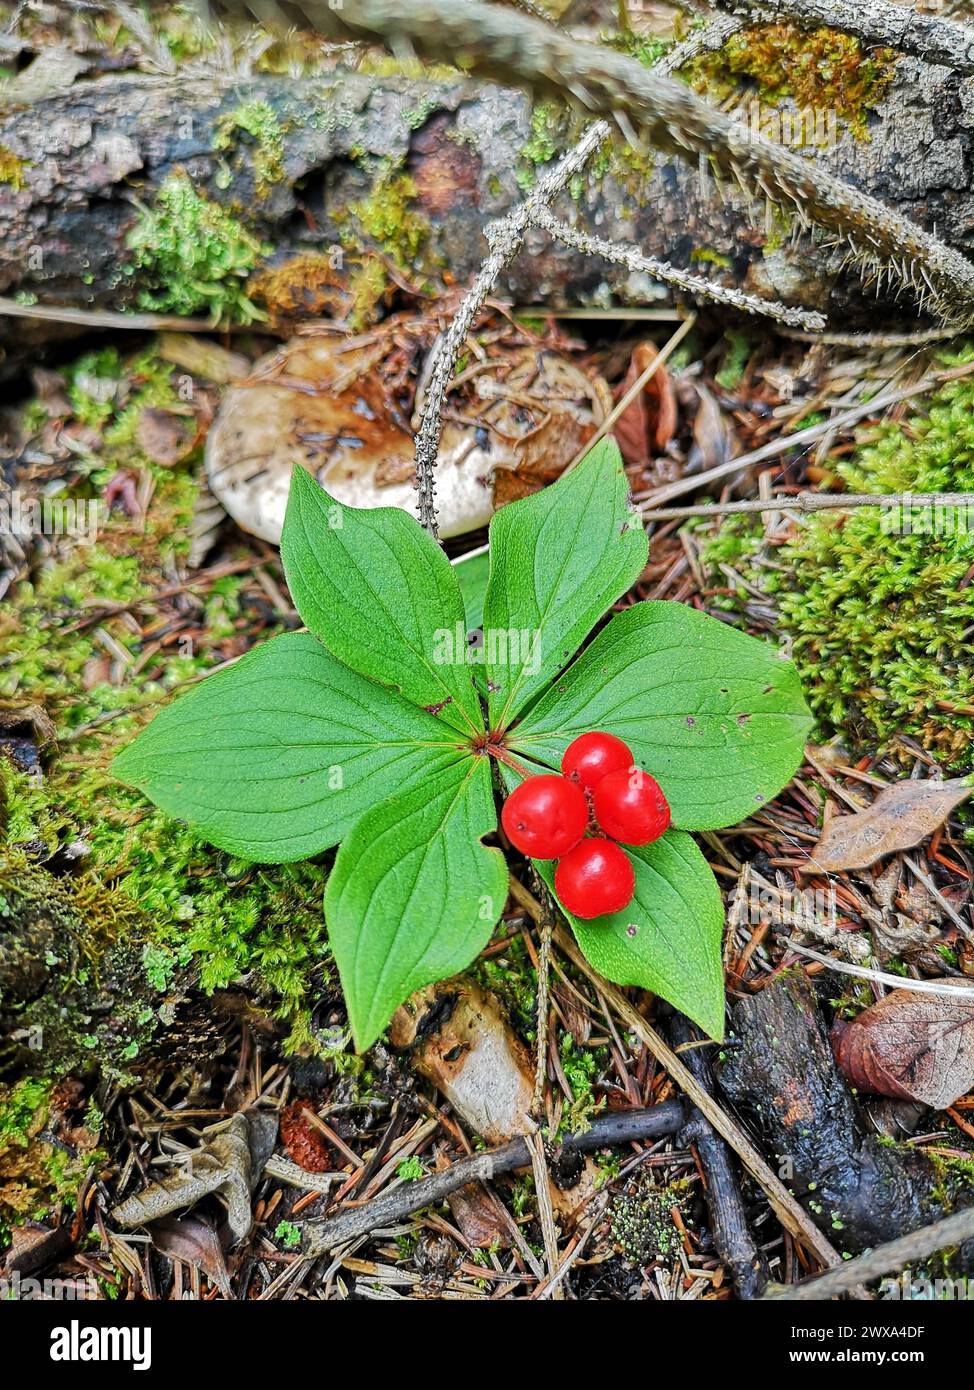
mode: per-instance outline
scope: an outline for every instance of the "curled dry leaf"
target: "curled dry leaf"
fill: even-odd
[[[152,1230],[152,1243],[159,1252],[171,1259],[191,1265],[204,1273],[213,1285],[217,1286],[225,1299],[233,1299],[233,1294],[219,1238],[211,1223],[191,1215],[180,1217],[168,1217],[154,1223]]]
[[[832,1040],[837,1063],[851,1083],[862,1091],[920,1103],[943,1110],[974,1087],[974,1002],[969,998],[952,999],[949,994],[922,994],[908,990],[895,990],[850,1022],[836,1025]],[[942,980],[947,985],[957,982]]]
[[[201,431],[197,413],[188,407],[180,410],[154,407],[146,407],[141,413],[136,429],[137,440],[142,450],[151,461],[163,467],[172,467],[190,454],[199,440]]]
[[[300,464],[340,502],[357,507],[397,506],[415,512],[414,449],[410,365],[429,342],[429,326],[408,320],[350,340],[338,335],[302,335],[257,362],[249,379],[228,389],[207,440],[206,467],[210,489],[241,527],[271,542],[279,542],[293,465]],[[604,417],[608,391],[559,354],[527,347],[512,347],[467,365],[446,404],[436,483],[440,533],[447,538],[485,525],[495,509],[494,479],[502,479],[499,504],[521,493],[511,485],[511,470],[524,477],[521,491],[531,491],[556,477],[585,444]]]
[[[664,366],[660,366],[616,421],[613,432],[626,464],[647,469],[654,457],[663,451],[674,434],[677,422],[677,403],[672,381]],[[634,349],[626,376],[616,395],[621,399],[658,356],[656,348],[649,342],[641,343]]]
[[[934,832],[944,821],[974,790],[968,779],[954,779],[945,781],[904,781],[884,789],[870,807],[853,814],[833,817],[811,853],[808,867],[811,872],[830,872],[868,867],[884,856],[914,847]]]
[[[184,1169],[149,1185],[140,1193],[128,1198],[114,1207],[110,1216],[118,1225],[126,1229],[151,1223],[180,1210],[191,1208],[204,1197],[214,1193],[222,1194],[227,1206],[227,1220],[232,1242],[237,1243],[247,1235],[252,1222],[251,1198],[274,1146],[277,1133],[277,1118],[265,1112],[250,1111],[234,1115],[228,1123],[223,1122],[206,1130],[201,1148],[187,1152]]]

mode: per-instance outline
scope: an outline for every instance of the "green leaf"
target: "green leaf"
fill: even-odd
[[[469,632],[482,628],[485,596],[488,578],[490,558],[488,551],[457,561],[453,566],[460,588],[464,606],[466,625]]]
[[[617,445],[605,439],[573,470],[539,493],[503,507],[492,520],[490,530],[490,569],[484,614],[491,725],[503,730],[571,659],[590,630],[616,599],[633,584],[647,562],[647,541],[643,528],[629,506],[629,491]]]
[[[303,468],[294,468],[280,551],[292,596],[305,625],[346,665],[377,682],[398,688],[406,699],[439,715],[443,721],[471,736],[483,733],[483,721],[467,655],[463,602],[457,578],[443,551],[414,518],[398,508],[362,509],[347,507],[330,497]]]
[[[121,780],[139,788],[167,813],[188,820],[210,842],[239,856],[264,862],[282,862],[305,858],[337,843],[363,813],[394,790],[406,793],[432,775],[459,764],[465,758],[458,735],[437,719],[345,667],[309,633],[282,635],[252,650],[230,668],[209,677],[160,712],[144,731],[114,759],[113,771]]]
[[[566,747],[580,733],[594,729],[613,733],[630,744],[636,762],[658,779],[669,801],[674,824],[685,829],[709,829],[735,824],[776,795],[797,771],[812,723],[795,669],[772,648],[678,602],[646,601],[618,613],[513,731],[512,748],[556,768]]]
[[[362,818],[341,846],[327,885],[324,911],[357,1049],[364,1050],[380,1035],[397,1007],[415,990],[465,969],[487,943],[506,901],[508,877],[502,852],[483,846],[480,838],[497,827],[489,763],[485,757],[468,756],[462,764],[447,768],[405,793],[392,796]]]
[[[721,951],[724,914],[720,893],[713,873],[693,839],[685,832],[670,830],[662,839],[648,846],[627,849],[635,871],[635,895],[625,910],[587,922],[565,913],[583,953],[599,973],[619,985],[635,985],[663,997],[699,1025],[712,1039],[722,1040],[724,1023],[724,986]],[[552,888],[554,876],[552,864],[536,860],[536,867]]]

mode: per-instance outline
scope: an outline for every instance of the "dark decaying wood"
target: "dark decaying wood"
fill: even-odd
[[[974,1204],[974,1190],[968,1182],[951,1183],[921,1148],[892,1144],[869,1132],[868,1120],[838,1071],[815,993],[805,976],[788,976],[734,1005],[727,1057],[718,1077],[723,1091],[758,1129],[766,1154],[821,1228],[829,1233],[841,1250],[855,1254],[868,1247],[881,1245],[944,1216],[950,1209]],[[974,1263],[974,1243],[968,1242],[960,1254],[965,1268]]]
[[[769,1274],[748,1225],[747,1215],[738,1178],[728,1146],[699,1111],[694,1110],[679,1139],[696,1147],[706,1179],[706,1197],[711,1219],[714,1244],[722,1262],[731,1274],[738,1297],[752,1300],[760,1296]],[[701,1042],[702,1036],[683,1015],[677,1015],[670,1028],[671,1040],[685,1065],[708,1091],[713,1091],[713,1076],[707,1048],[693,1045]]]

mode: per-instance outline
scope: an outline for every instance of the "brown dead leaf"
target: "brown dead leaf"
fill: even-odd
[[[884,856],[914,847],[933,833],[943,822],[974,790],[966,779],[905,781],[883,789],[869,808],[852,814],[833,817],[810,856],[809,871],[830,872],[868,867]]]
[[[145,454],[153,462],[164,467],[172,467],[191,453],[199,438],[199,424],[195,414],[148,406],[141,412],[136,431],[137,441]]]
[[[924,1104],[942,1110],[974,1087],[974,1002],[969,998],[952,998],[946,994],[922,994],[906,989],[894,991],[851,1021],[833,1029],[833,1047],[838,1064],[850,1082],[860,1090]]]
[[[233,1295],[219,1237],[210,1223],[191,1214],[180,1218],[168,1217],[155,1222],[151,1229],[152,1243],[159,1252],[171,1259],[191,1265],[203,1272],[212,1284],[218,1288],[226,1299],[232,1299]]]
[[[677,416],[676,399],[671,379],[664,366],[660,366],[637,396],[621,414],[615,424],[613,432],[626,464],[646,468],[666,447],[676,430]],[[627,374],[617,394],[620,400],[658,356],[656,348],[650,343],[640,343],[634,350]]]
[[[480,1183],[470,1183],[449,1194],[447,1201],[455,1221],[468,1244],[474,1248],[508,1248],[510,1243],[505,1225],[498,1204]],[[444,1171],[451,1166],[450,1160],[440,1152],[435,1159],[438,1173]]]
[[[127,1198],[112,1209],[112,1219],[124,1229],[150,1224],[181,1210],[189,1208],[211,1193],[221,1193],[228,1207],[227,1220],[232,1242],[237,1243],[248,1234],[252,1221],[251,1196],[260,1179],[277,1137],[277,1118],[268,1113],[251,1110],[202,1131],[200,1147],[187,1152],[181,1171],[146,1186],[143,1191]]]

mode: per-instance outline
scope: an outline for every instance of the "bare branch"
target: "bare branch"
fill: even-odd
[[[733,15],[720,15],[703,27],[693,31],[680,43],[671,49],[656,62],[653,70],[665,75],[675,74],[686,64],[705,53],[717,52],[731,36],[745,26],[745,20]]]
[[[633,271],[643,272],[690,293],[747,313],[764,315],[791,327],[813,330],[825,327],[826,320],[823,314],[762,299],[734,288],[726,287],[663,261],[642,255],[636,248],[578,231],[554,216],[549,209],[541,207],[534,213],[533,222],[572,249],[625,266]]]
[[[442,407],[455,364],[472,325],[500,273],[519,254],[525,232],[542,208],[562,191],[607,136],[610,129],[605,121],[599,121],[590,126],[576,146],[551,169],[542,174],[527,199],[512,210],[502,221],[489,224],[485,231],[490,249],[473,285],[464,298],[449,327],[438,342],[430,370],[420,428],[416,436],[415,455],[420,521],[433,537],[437,535],[434,476],[442,425]]]
[[[421,1180],[402,1184],[367,1203],[318,1222],[309,1222],[305,1228],[305,1253],[312,1258],[379,1227],[391,1224],[473,1182],[490,1180],[498,1175],[531,1165],[530,1151],[525,1137],[519,1136],[500,1148],[475,1154]],[[596,1115],[587,1131],[565,1139],[565,1148],[589,1152],[608,1145],[622,1144],[641,1139],[657,1139],[675,1133],[685,1122],[684,1107],[677,1101],[668,1101],[652,1108]]]
[[[776,496],[769,498],[701,504],[693,506],[650,509],[645,514],[646,521],[658,521],[717,515],[748,514],[778,511],[792,511],[809,514],[827,510],[850,510],[862,507],[894,507],[927,510],[937,508],[958,510],[965,509],[974,519],[974,493],[831,494],[806,491],[792,497]]]

